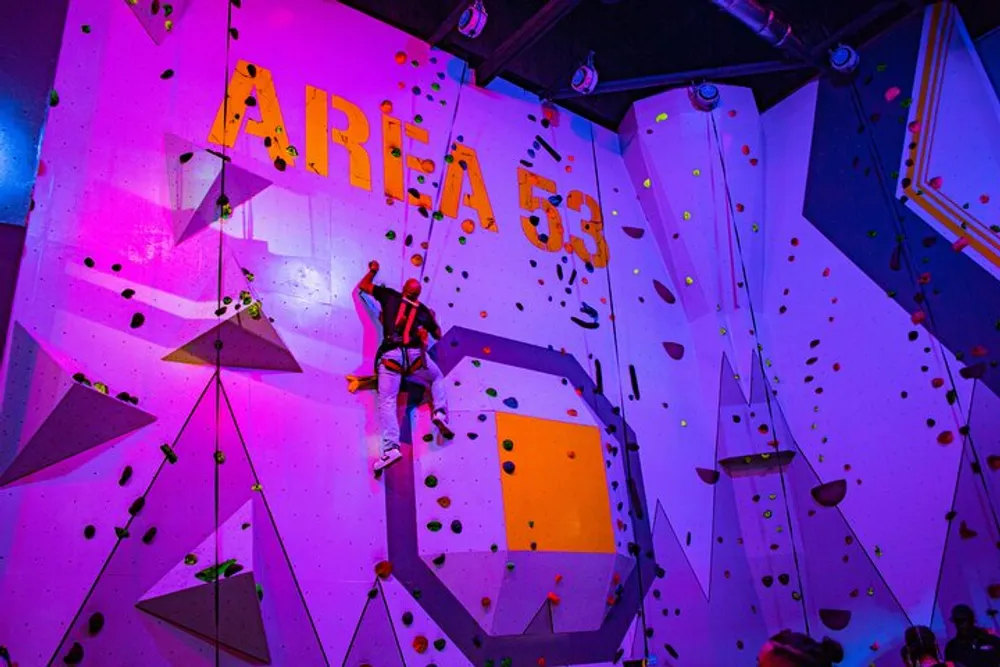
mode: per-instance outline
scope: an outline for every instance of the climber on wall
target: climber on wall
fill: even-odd
[[[934,633],[927,626],[911,626],[906,631],[904,637],[904,645],[901,651],[901,656],[906,667],[964,667],[951,662],[942,662],[937,639]]]
[[[444,377],[437,365],[427,354],[428,335],[440,340],[441,331],[433,312],[419,301],[422,285],[415,279],[406,280],[401,293],[373,282],[379,268],[378,261],[369,262],[369,270],[358,286],[360,291],[373,297],[381,306],[380,319],[383,331],[383,340],[376,354],[375,367],[377,377],[378,415],[382,434],[381,453],[373,468],[379,472],[402,457],[399,447],[400,426],[397,415],[397,398],[403,378],[429,386],[432,398],[432,421],[444,437],[451,439],[454,435],[448,425]]]

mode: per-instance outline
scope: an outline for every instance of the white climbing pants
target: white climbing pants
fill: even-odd
[[[395,362],[406,371],[420,358],[420,350],[398,348],[384,353],[381,357],[377,371],[378,384],[377,389],[378,416],[382,433],[381,451],[384,453],[399,446],[400,425],[397,413],[398,396],[402,381],[403,375],[387,367],[385,361]],[[447,410],[445,384],[445,379],[438,366],[429,356],[425,355],[425,362],[422,367],[406,376],[408,380],[430,387],[433,410]]]

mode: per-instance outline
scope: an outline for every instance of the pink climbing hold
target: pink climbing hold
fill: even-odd
[[[960,252],[966,248],[970,243],[969,238],[965,236],[961,237],[952,244],[952,249],[956,252]]]
[[[930,179],[929,184],[931,187],[939,191],[943,184],[943,178],[940,176],[935,176]]]
[[[663,346],[669,356],[673,359],[678,361],[683,358],[685,351],[684,346],[678,343],[672,342],[664,342]]]
[[[897,98],[898,98],[902,91],[899,87],[894,86],[888,89],[887,89],[884,95],[886,101],[891,102]]]

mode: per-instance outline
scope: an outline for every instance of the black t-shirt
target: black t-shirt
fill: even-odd
[[[946,659],[958,663],[964,667],[1000,667],[1000,638],[981,630],[975,637],[968,639],[956,636],[947,642],[945,653]]]
[[[405,302],[401,293],[393,289],[380,285],[375,285],[372,291],[372,296],[381,305],[381,313],[380,317],[383,329],[383,347],[390,346],[404,346],[402,340],[411,305]],[[417,335],[417,328],[423,328],[436,338],[440,338],[440,331],[434,317],[426,306],[420,302],[410,330],[409,342],[405,347],[418,348],[422,345],[420,339]],[[402,321],[396,325],[400,307],[405,305],[406,309]]]

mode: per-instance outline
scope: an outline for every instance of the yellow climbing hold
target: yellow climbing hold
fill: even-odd
[[[697,177],[701,175],[700,169],[697,169],[697,168],[693,170],[693,176]]]
[[[651,186],[651,180],[647,177],[643,182],[643,186],[646,188],[650,188]]]
[[[693,285],[694,281],[693,277],[688,276],[686,277],[685,278],[685,283],[688,285]]]
[[[692,215],[689,211],[684,211],[682,216],[685,221],[690,220],[692,216]]]
[[[682,419],[680,423],[681,426],[683,427],[687,427],[688,424],[686,420]]]
[[[662,112],[656,116],[655,120],[657,123],[665,121],[668,119],[668,114],[664,112]]]

